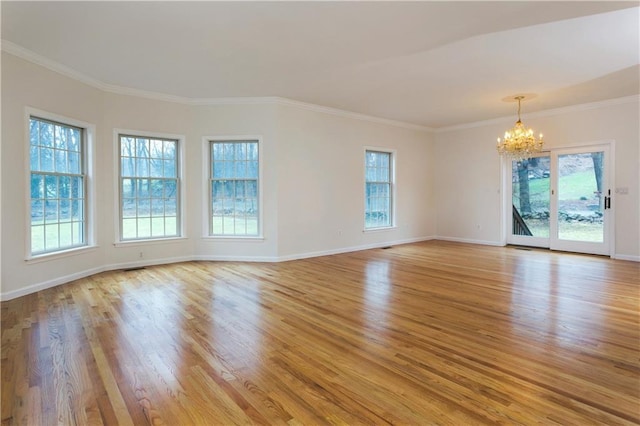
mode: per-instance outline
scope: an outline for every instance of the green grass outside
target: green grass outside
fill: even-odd
[[[598,189],[593,171],[582,171],[559,177],[559,201],[579,201],[583,197],[595,204],[599,201],[593,192]],[[603,237],[603,223],[597,223],[561,221],[559,223],[559,238],[565,240],[595,242],[601,242]],[[529,179],[530,201],[533,212],[550,211],[549,202],[550,178]],[[541,219],[524,219],[534,237],[549,238],[549,221]],[[513,183],[514,205],[519,209],[519,188],[518,183]]]
[[[589,199],[593,199],[597,186],[593,171],[583,171],[560,177],[559,182],[559,200],[563,201],[572,200],[578,200],[582,197]],[[546,205],[548,211],[549,198],[550,178],[542,178],[529,180],[530,200],[532,205]],[[513,183],[514,204],[519,194],[519,183]]]
[[[222,216],[213,216],[212,221],[212,234],[221,236],[225,235],[234,236],[240,235],[253,236],[258,236],[258,220],[254,217],[244,217]]]
[[[576,222],[560,221],[558,231],[560,239],[574,241],[597,242],[602,242],[603,238],[603,224],[593,223]],[[529,219],[527,224],[534,237],[549,238],[550,230],[548,221]]]

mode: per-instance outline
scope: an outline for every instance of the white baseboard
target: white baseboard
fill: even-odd
[[[0,294],[0,301],[5,301],[13,299],[50,288],[76,280],[80,279],[106,271],[105,267],[98,267],[57,278],[25,287],[15,290]]]
[[[615,255],[611,256],[613,259],[620,260],[632,261],[636,262],[640,262],[640,256],[627,255],[619,254],[613,254]]]
[[[366,250],[390,246],[431,240],[435,237],[421,237],[415,238],[383,242],[371,244],[347,247],[343,248],[321,251],[309,252],[298,254],[286,255],[277,257],[279,262],[304,259],[309,258],[325,256],[345,253]]]
[[[469,239],[463,238],[439,236],[422,237],[398,240],[327,250],[280,256],[276,257],[268,256],[232,256],[202,255],[188,256],[120,263],[107,265],[75,273],[4,293],[0,293],[0,301],[6,301],[80,279],[103,272],[114,270],[193,261],[227,261],[250,262],[282,262],[352,252],[431,240],[440,240],[464,243],[494,246],[504,246],[502,242]],[[612,258],[622,260],[640,262],[640,256],[616,254]]]
[[[50,288],[103,272],[114,270],[140,267],[174,263],[189,261],[193,259],[190,257],[178,257],[174,258],[158,259],[154,260],[129,262],[107,265],[99,267],[93,268],[43,282],[35,284],[16,290],[0,293],[0,301],[5,301],[13,299]]]
[[[277,262],[279,261],[277,257],[265,256],[231,256],[209,255],[196,255],[189,260],[198,261],[226,261],[249,262]]]
[[[447,241],[465,243],[482,245],[497,246],[505,246],[505,244],[499,241],[495,241],[479,240],[463,238],[443,236],[438,236],[433,239]]]

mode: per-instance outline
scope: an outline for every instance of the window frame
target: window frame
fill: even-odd
[[[363,165],[363,232],[372,232],[388,230],[396,228],[396,201],[397,197],[396,182],[396,173],[397,151],[393,149],[369,146],[364,146]],[[389,224],[381,226],[367,226],[367,184],[372,182],[367,182],[367,155],[369,152],[389,154],[389,182],[383,182],[389,184]]]
[[[96,248],[95,234],[95,193],[94,172],[95,168],[94,143],[96,131],[95,125],[73,118],[30,107],[26,107],[24,111],[25,141],[24,145],[25,153],[25,232],[25,260],[29,263],[55,259],[60,257],[64,257]],[[84,199],[83,204],[83,228],[84,240],[82,244],[34,253],[33,252],[31,213],[31,134],[30,123],[31,119],[35,119],[81,130],[81,173],[84,183],[83,193]]]
[[[234,241],[260,241],[264,240],[264,224],[263,169],[263,138],[259,135],[223,135],[221,136],[206,136],[202,138],[203,160],[203,173],[205,185],[203,185],[203,200],[207,200],[203,208],[203,239],[208,239]],[[213,202],[212,198],[213,166],[213,143],[236,142],[257,142],[258,152],[257,202],[258,206],[257,225],[258,231],[256,235],[213,234]]]
[[[185,150],[185,141],[186,139],[184,135],[116,128],[113,130],[114,140],[114,163],[116,180],[114,178],[115,192],[117,199],[114,215],[115,227],[114,245],[117,247],[153,243],[158,243],[170,241],[186,239],[184,223],[186,204],[184,195],[186,186],[186,180],[184,172]],[[176,209],[177,235],[173,236],[155,236],[127,239],[123,239],[123,229],[122,182],[123,180],[121,166],[121,137],[141,138],[145,139],[177,141],[176,154],[176,178],[177,204]],[[163,177],[157,179],[166,179]]]

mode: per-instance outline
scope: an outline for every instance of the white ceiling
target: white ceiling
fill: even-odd
[[[539,96],[523,105],[524,113],[639,94],[639,59],[640,53],[639,2],[475,2],[20,2],[2,1],[2,39],[104,84],[198,100],[234,97],[281,97],[378,117],[436,128],[506,116],[515,114],[514,104],[501,102],[504,97],[521,93],[535,93]]]

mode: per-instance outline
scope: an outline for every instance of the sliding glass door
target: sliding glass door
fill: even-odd
[[[511,204],[507,242],[511,244],[542,247],[559,250],[599,254],[610,254],[610,210],[612,206],[609,185],[609,145],[604,145],[557,150],[527,160],[511,163],[511,182],[508,193]]]

